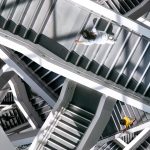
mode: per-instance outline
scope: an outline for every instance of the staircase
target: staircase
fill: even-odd
[[[44,146],[44,150],[64,150],[75,149],[79,143],[86,130],[90,124],[91,121],[94,116],[94,114],[87,111],[77,106],[70,103],[68,107],[60,117],[60,118],[57,123],[57,124],[54,128],[48,140],[46,145]]]
[[[0,123],[2,127],[6,133],[10,133],[16,131],[21,131],[21,130],[29,127],[30,126],[27,120],[26,119],[14,103],[14,101],[13,96],[11,92],[8,92],[1,104],[4,105],[13,104],[13,108],[4,112],[3,113],[4,116],[15,116],[15,118],[13,118],[7,121],[5,120],[1,117],[0,119]]]
[[[32,96],[34,97],[30,99],[30,101],[35,109],[36,110],[43,121],[44,122],[48,116],[52,108],[46,103],[47,102],[40,97],[38,95],[37,97],[35,96],[36,97]]]
[[[120,130],[124,129],[124,127],[120,125],[120,119],[124,117],[125,116],[127,116],[131,118],[135,118],[136,120],[133,126],[133,127],[146,122],[150,120],[150,114],[146,113],[143,111],[131,106],[119,101],[117,101],[117,102],[112,113],[110,120],[103,133],[103,137],[112,135],[119,132]],[[134,135],[130,135],[129,137],[125,137],[124,142],[125,140],[128,144],[136,135],[132,134]],[[126,139],[127,138],[129,139]]]
[[[10,92],[9,91],[3,100],[1,104],[4,105],[13,105],[13,108],[4,112],[3,113],[4,116],[14,116],[16,117],[11,119],[8,121],[4,120],[1,116],[0,121],[0,123],[5,132],[8,133],[10,133],[16,131],[14,130],[19,131],[23,129],[28,128],[30,126],[27,120],[26,119],[17,107],[15,103],[14,104],[14,99],[12,93]]]
[[[150,119],[150,114],[146,113],[143,111],[131,106],[119,101],[117,101],[113,111],[110,119],[107,125],[104,130],[102,135],[99,140],[99,144],[95,144],[96,148],[101,148],[98,150],[102,150],[103,146],[108,146],[112,144],[115,137],[113,136],[116,134],[121,130],[124,129],[124,126],[120,125],[120,119],[124,117],[125,116],[127,116],[131,118],[135,118],[136,120],[133,126],[131,127],[134,127],[138,125],[142,124],[149,121]],[[128,144],[129,143],[139,134],[137,133],[131,133],[133,134],[129,134],[123,137],[121,137],[122,140]],[[116,145],[115,143],[114,145]]]
[[[123,14],[123,15],[135,8],[143,2],[145,0],[92,0],[95,2],[102,5],[107,8],[114,10],[116,12]]]
[[[1,125],[5,132],[8,133],[14,132],[16,131],[20,131],[29,127],[31,126],[29,124],[18,108],[14,108],[14,109],[7,111],[4,113],[2,114],[5,116],[16,116],[15,118],[11,119],[8,121],[7,121],[2,118],[0,119]]]
[[[149,137],[136,149],[139,150],[149,150],[150,148],[150,137]]]
[[[85,11],[73,5],[66,0],[58,1],[41,0],[31,1],[13,1],[12,4],[14,5],[9,5],[8,0],[4,0],[1,4],[0,21],[1,19],[0,27],[13,33],[32,42],[40,45],[58,56],[66,61],[93,73],[104,78],[133,91],[143,96],[150,97],[149,69],[150,65],[149,61],[149,39],[123,26],[119,26],[116,22],[110,20],[102,16],[98,16],[95,14],[88,11]],[[114,35],[116,42],[114,45],[105,44],[103,45],[94,45],[90,46],[76,45],[74,41],[76,37],[82,39],[77,32],[76,32],[71,35],[71,39],[66,34],[69,32],[76,30],[80,32],[82,29],[87,28],[91,29],[94,23],[98,30],[103,30],[110,34]],[[33,73],[39,74],[39,76],[43,78],[47,84],[47,87],[50,86],[53,88],[56,93],[59,93],[62,85],[57,83],[56,79],[60,79],[62,84],[64,79],[60,76],[52,72],[48,73],[43,67],[39,66],[27,58],[23,56],[23,59],[28,63],[28,67],[31,67]],[[68,23],[66,27],[56,35],[54,27],[56,22],[52,20],[56,20],[59,22],[57,23],[58,29],[64,22]],[[58,15],[60,15],[62,19],[57,20],[57,16],[55,19],[51,16],[55,16],[55,12],[60,12],[60,10],[64,10]],[[69,16],[66,19],[66,13],[70,8],[73,12],[67,15]],[[138,5],[141,1],[129,1]],[[67,36],[63,36],[68,40],[61,40],[62,34]],[[52,77],[52,81],[47,77],[49,75],[50,73]],[[11,6],[9,10],[7,6]],[[60,6],[65,6],[64,9]],[[98,19],[100,21],[93,21]],[[55,43],[56,40],[59,44]],[[78,17],[78,23],[76,20]],[[44,72],[47,72],[47,76]],[[43,75],[40,75],[41,71]],[[125,3],[125,1],[121,3]],[[63,45],[64,47],[60,46]]]
[[[64,77],[53,72],[44,68],[27,57],[22,54],[18,52],[14,51],[14,55],[18,60],[22,62],[25,67],[28,68],[29,71],[33,74],[34,74],[34,77],[41,81],[46,88],[47,88],[58,98],[59,95],[61,91],[61,89],[63,85],[63,83],[65,79]]]

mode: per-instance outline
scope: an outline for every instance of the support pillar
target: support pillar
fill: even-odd
[[[3,130],[1,126],[0,127],[0,146],[1,148],[0,149],[7,150],[16,150],[14,146],[12,144]]]
[[[10,88],[11,87],[14,98],[14,100],[18,107],[24,115],[25,117],[28,121],[32,127],[34,129],[39,128],[41,127],[43,123],[41,119],[29,101],[26,91],[26,90],[23,83],[20,78],[16,75],[9,81]]]
[[[77,150],[88,150],[94,146],[95,144],[99,139],[99,138],[103,132],[109,120],[115,104],[116,102],[116,100],[109,97],[107,97],[104,95],[103,95],[100,100],[99,105],[97,109],[96,113],[90,125],[85,134],[80,142],[79,147],[78,145]]]

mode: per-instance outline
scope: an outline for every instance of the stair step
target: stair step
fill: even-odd
[[[66,132],[65,132],[62,130],[56,127],[55,128],[54,132],[58,134],[60,134],[58,135],[62,137],[60,138],[65,138],[63,139],[69,141],[67,142],[72,142],[72,144],[76,145],[79,141],[79,139],[71,135]]]
[[[49,146],[58,150],[68,150],[66,146],[66,148],[64,147],[62,146],[64,145],[62,145],[56,141],[52,139],[48,140],[47,143],[46,147],[48,147]]]
[[[32,104],[32,105],[36,105],[44,102],[44,100],[39,98],[35,99],[32,99],[30,100]]]
[[[77,130],[64,123],[60,121],[59,120],[57,127],[58,128],[64,131],[64,132],[68,132],[66,133],[73,135],[71,136],[75,136],[75,137],[80,139],[83,135],[83,132]]]
[[[46,144],[46,146],[45,144],[43,150],[57,150],[57,149],[50,146],[51,145]]]
[[[43,112],[49,111],[50,109],[51,108],[47,105],[44,105],[44,106],[37,108],[36,107],[36,111],[38,111],[42,113]]]
[[[35,104],[34,105],[35,110],[36,109],[41,108],[46,106],[48,104],[44,101],[39,102],[41,103]]]
[[[88,127],[91,121],[73,112],[69,110],[66,110],[64,114],[63,115],[67,116],[76,121],[77,122],[82,123],[80,124],[84,124],[83,125]]]
[[[62,147],[67,147],[67,149],[74,149],[75,147],[76,146],[72,144],[67,141],[66,141],[57,135],[53,133],[52,133],[49,140],[53,139],[54,140],[58,142]]]
[[[81,124],[66,116],[62,115],[61,118],[61,122],[63,122],[72,127],[75,128],[75,129],[80,131],[84,133],[86,131],[87,127]]]
[[[68,109],[76,113],[77,113],[82,116],[90,120],[92,120],[92,119],[94,115],[94,114],[87,111],[75,105],[71,104],[70,103]]]

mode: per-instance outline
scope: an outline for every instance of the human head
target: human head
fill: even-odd
[[[97,35],[93,32],[86,30],[85,30],[81,33],[84,38],[88,40],[92,40],[96,39],[96,37]]]
[[[121,119],[120,122],[121,125],[125,125],[126,124],[126,120],[125,119]]]

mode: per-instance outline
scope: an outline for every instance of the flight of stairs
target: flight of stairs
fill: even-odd
[[[92,0],[95,2],[102,5],[107,8],[114,10],[116,12],[123,14],[125,14],[135,8],[145,0]]]
[[[82,137],[90,124],[92,119],[94,116],[94,114],[87,111],[77,106],[70,103],[68,107],[60,117],[60,118],[57,123],[57,124],[54,128],[52,133],[51,133],[46,145],[44,146],[44,150],[68,150],[75,149],[79,143]]]
[[[57,97],[58,97],[61,91],[61,89],[63,85],[65,79],[64,77],[53,72],[44,68],[27,57],[22,54],[18,52],[14,51],[14,55],[18,60],[22,62],[25,67],[28,68],[29,71],[33,74],[34,74],[35,78],[39,78],[37,79],[40,80],[46,88],[47,88]]]
[[[149,121],[150,119],[150,114],[136,108],[119,101],[118,100],[115,106],[110,119],[107,126],[106,127],[103,133],[103,138],[117,133],[122,129],[124,129],[124,127],[120,125],[120,119],[124,117],[125,116],[127,116],[134,119],[135,118],[136,120],[133,126],[133,127],[138,125]],[[125,137],[124,141],[125,140],[128,144],[129,143],[131,139],[132,140],[134,136],[137,136],[133,134],[133,135],[128,136],[130,137]]]
[[[30,100],[30,101],[35,109],[38,113],[42,120],[45,121],[49,114],[52,108],[47,104],[47,102],[40,97],[38,96],[33,97],[35,96],[33,96]]]
[[[9,5],[9,0],[3,0],[0,4],[1,8],[0,17],[0,28],[10,31],[10,32],[30,41],[34,43],[39,44],[45,48],[58,56],[63,59],[75,65],[93,73],[106,79],[114,82],[143,96],[150,97],[149,69],[150,65],[149,61],[149,39],[123,26],[119,26],[116,22],[110,20],[102,16],[101,17],[89,11],[82,12],[77,6],[77,8],[67,1],[63,0],[53,1],[46,0],[26,1],[18,1],[12,0],[12,5]],[[106,44],[102,45],[94,45],[90,46],[76,45],[74,41],[76,37],[80,37],[78,32],[74,33],[70,40],[61,41],[59,37],[62,35],[55,36],[54,29],[51,28],[56,24],[53,20],[54,10],[57,11],[61,9],[61,6],[65,6],[61,14],[61,20],[59,20],[58,27],[63,24],[66,20],[65,12],[69,9],[77,12],[73,17],[73,13],[68,14],[67,21],[72,23],[73,26],[75,23],[77,28],[81,30],[94,26],[93,22],[96,17],[100,20],[96,26],[99,30],[107,31],[106,32],[113,35],[116,41],[117,42],[113,45]],[[52,72],[49,72],[46,77],[44,71],[47,72],[45,69],[31,61],[27,58],[23,56],[22,60],[23,59],[28,62],[28,66],[41,77],[47,82],[47,86],[52,86],[52,87],[56,93],[60,93],[61,84],[57,84],[56,78],[62,80],[59,82],[63,83],[63,78],[60,76]],[[64,34],[70,30],[74,29],[71,25],[67,24],[69,25],[59,33]],[[51,73],[52,77],[52,81],[46,81],[50,79],[47,76]],[[76,16],[78,18],[78,22],[75,21]],[[136,0],[137,4],[141,2]],[[10,7],[8,10],[8,5]],[[57,41],[59,43],[54,43]],[[42,72],[42,75],[39,74]],[[60,46],[63,45],[64,47]]]
[[[2,118],[4,117],[0,117],[0,123],[5,132],[8,133],[14,132],[16,129],[16,131],[20,131],[21,130],[29,127],[30,126],[28,122],[22,113],[18,108],[14,102],[14,100],[13,96],[11,92],[8,92],[4,99],[3,100],[1,104],[4,105],[13,105],[13,108],[4,112],[3,111],[3,116],[15,116],[15,117],[7,121],[4,119]]]
[[[149,150],[150,148],[150,137],[149,137],[136,149],[139,150]]]
[[[113,140],[115,139],[114,135],[118,133],[121,130],[125,128],[124,126],[120,125],[120,119],[124,117],[125,116],[127,116],[131,118],[135,118],[137,120],[133,123],[135,124],[131,127],[134,127],[141,124],[148,122],[150,119],[150,114],[147,113],[143,111],[131,106],[119,101],[117,101],[115,106],[114,107],[111,117],[107,125],[104,130],[102,135],[99,140],[99,144],[97,144],[95,145],[97,149],[95,150],[102,150],[104,146],[105,147],[113,145],[117,145]],[[133,134],[129,134],[123,137],[121,137],[122,140],[128,144],[129,143],[139,134],[137,133],[131,133]],[[110,138],[110,141],[107,139]],[[101,144],[100,141],[103,141]],[[141,144],[140,148],[142,146]]]

